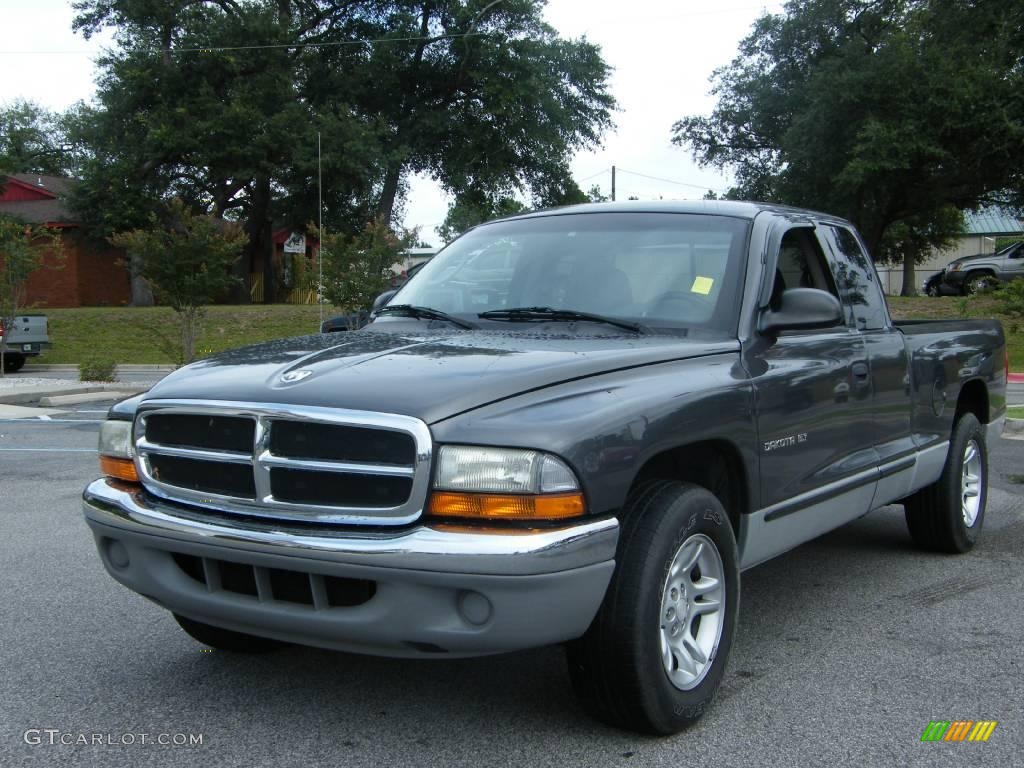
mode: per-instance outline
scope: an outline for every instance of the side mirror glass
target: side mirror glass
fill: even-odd
[[[372,305],[372,312],[382,307],[388,303],[393,296],[397,293],[397,289],[392,289],[384,292],[377,296]]]
[[[839,325],[843,322],[842,308],[838,299],[826,291],[810,288],[794,288],[783,291],[778,309],[767,309],[762,313],[759,328],[760,332],[773,334],[785,330],[808,330],[829,328]]]

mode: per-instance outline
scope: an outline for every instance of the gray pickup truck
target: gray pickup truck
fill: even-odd
[[[3,349],[3,368],[5,373],[17,372],[23,367],[28,358],[40,355],[46,349],[50,347],[50,341],[48,335],[48,321],[44,314],[19,314],[13,318],[13,326],[7,330],[0,321],[0,345]]]
[[[100,431],[102,477],[84,491],[84,513],[110,576],[171,612],[189,635],[215,648],[253,652],[291,643],[394,657],[455,658],[565,643],[570,680],[587,709],[607,723],[653,733],[674,733],[703,714],[722,678],[737,627],[741,572],[887,504],[903,503],[910,535],[920,547],[949,554],[971,549],[983,525],[987,486],[987,448],[1004,421],[1007,366],[1003,331],[995,321],[893,323],[862,240],[848,223],[821,213],[750,203],[696,202],[585,205],[505,219],[474,228],[439,254],[358,332],[277,341],[215,356],[173,372],[146,394],[114,405]],[[480,280],[473,266],[484,251],[499,254],[503,269]]]

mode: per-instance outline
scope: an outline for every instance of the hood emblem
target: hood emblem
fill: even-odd
[[[290,371],[285,373],[281,376],[281,380],[286,383],[294,383],[305,379],[313,375],[313,371],[308,369],[302,369],[300,370]]]

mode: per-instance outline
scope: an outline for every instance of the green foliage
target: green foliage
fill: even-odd
[[[91,357],[79,363],[79,380],[84,382],[89,381],[108,382],[112,382],[116,380],[116,362],[108,357]]]
[[[700,163],[733,170],[738,186],[728,194],[813,207],[848,217],[859,226],[873,254],[886,250],[883,241],[919,243],[935,232],[942,241],[946,208],[965,209],[981,204],[1009,189],[1020,189],[1024,157],[1024,105],[1019,96],[1024,80],[1018,57],[1024,41],[1024,3],[905,0],[805,0],[786,4],[783,14],[764,14],[741,43],[738,57],[714,74],[712,91],[718,102],[710,116],[685,117],[674,126],[674,142],[690,148]],[[890,229],[900,222],[902,230],[891,236]]]
[[[447,244],[465,232],[481,223],[492,219],[515,215],[528,211],[527,207],[512,197],[500,197],[495,199],[483,194],[468,193],[460,196],[450,205],[446,219],[438,229],[438,233]]]
[[[51,253],[58,262],[62,256],[59,231],[40,226],[28,225],[12,217],[0,214],[0,327],[13,328],[15,317],[24,306],[27,281],[32,274],[43,266],[44,256]],[[0,343],[0,376],[3,375],[4,346]]]
[[[563,40],[543,20],[542,0],[357,0],[345,3],[328,0],[167,0],[78,0],[75,28],[87,35],[112,26],[119,46],[101,58],[96,108],[81,110],[73,124],[74,139],[91,150],[73,204],[98,237],[143,226],[154,203],[175,195],[197,210],[245,222],[249,256],[269,255],[270,222],[317,220],[317,135],[322,135],[325,229],[355,235],[376,215],[393,224],[401,208],[409,174],[428,173],[456,196],[471,190],[497,198],[522,193],[542,205],[560,204],[575,192],[567,161],[576,150],[596,145],[610,124],[614,102],[607,89],[609,70],[596,46],[583,40]],[[273,273],[263,276],[267,301],[274,300]],[[351,41],[384,39],[389,41],[352,46]]]
[[[117,234],[110,239],[115,246],[123,248],[140,262],[142,275],[150,282],[159,301],[175,310],[180,325],[182,359],[187,363],[195,359],[195,345],[206,306],[222,296],[238,281],[230,272],[240,256],[246,237],[237,225],[191,212],[182,201],[175,199],[167,207],[162,220],[153,215],[148,229],[137,229]]]
[[[1011,236],[1005,237],[996,238],[994,248],[996,252],[1000,251],[1009,246],[1022,241],[1024,237],[1018,236]]]
[[[1003,284],[997,289],[991,292],[991,296],[998,301],[1002,313],[1010,318],[1015,330],[1024,320],[1024,277]]]
[[[956,297],[953,302],[957,313],[960,318],[967,318],[970,314],[971,306],[971,301],[973,297],[968,295],[966,296]]]
[[[604,195],[599,185],[593,184],[586,194],[587,201],[595,203],[605,202],[611,199],[606,195]]]
[[[329,234],[324,236],[321,246],[323,269],[323,295],[336,307],[344,313],[356,313],[362,310],[369,310],[376,296],[388,289],[394,274],[391,266],[401,260],[401,253],[416,239],[416,232],[411,232],[398,236],[393,233],[383,218],[379,218],[367,224],[361,232],[353,236],[342,234]]]
[[[0,173],[35,173],[51,175],[70,175],[74,169],[61,116],[27,100],[18,100],[0,107]]]

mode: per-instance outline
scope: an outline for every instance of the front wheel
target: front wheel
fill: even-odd
[[[736,625],[739,597],[739,575],[737,549],[731,524],[719,500],[706,489],[686,483],[658,481],[631,495],[623,511],[616,570],[602,605],[586,635],[567,646],[569,673],[575,690],[585,707],[598,719],[618,727],[655,734],[674,734],[697,720],[709,706],[723,676]]]
[[[982,527],[986,509],[988,460],[984,429],[974,414],[967,413],[960,417],[954,428],[945,465],[942,474],[936,482],[918,491],[904,502],[907,525],[912,538],[919,547],[929,550],[950,553],[964,553],[973,548]]]

